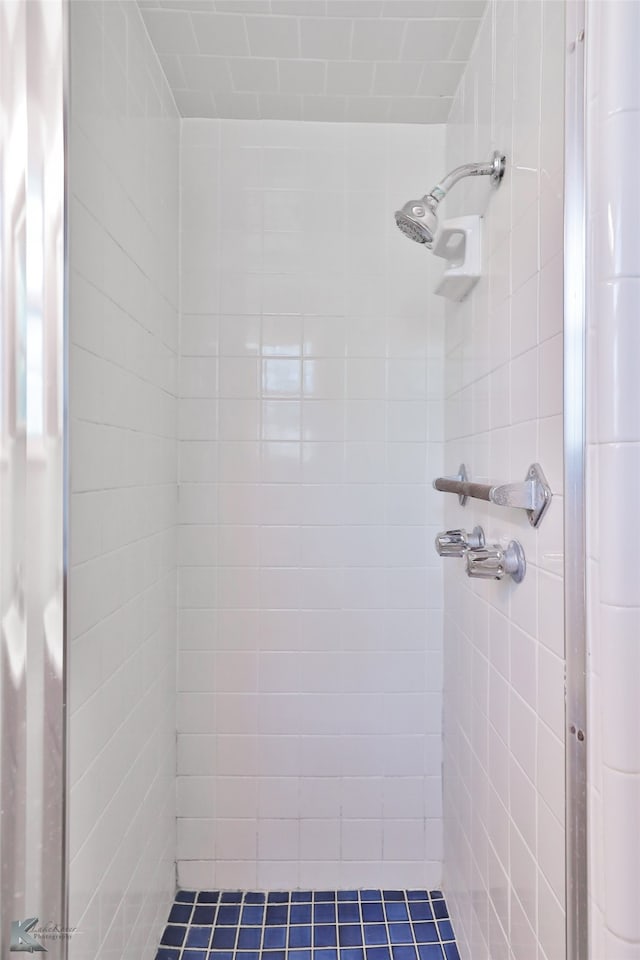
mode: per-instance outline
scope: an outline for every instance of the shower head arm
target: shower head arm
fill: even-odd
[[[486,162],[464,164],[456,168],[434,187],[425,198],[429,198],[437,204],[443,199],[454,185],[463,178],[475,176],[490,176],[492,183],[497,185],[503,177],[505,166],[505,157],[496,150],[490,161]]]
[[[505,157],[496,151],[488,163],[473,163],[460,166],[451,172],[428,193],[419,200],[410,200],[394,214],[398,228],[411,240],[432,248],[438,229],[438,221],[437,208],[453,185],[463,178],[470,176],[490,176],[493,185],[499,184],[505,170]]]

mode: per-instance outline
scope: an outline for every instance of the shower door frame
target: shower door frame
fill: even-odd
[[[34,0],[28,5],[16,0],[2,11],[3,42],[11,44],[10,79],[6,84],[0,165],[0,204],[7,214],[0,242],[6,297],[0,305],[3,375],[0,447],[10,440],[12,463],[6,455],[2,465],[8,472],[15,463],[22,469],[7,478],[7,487],[20,493],[8,501],[11,528],[19,522],[18,534],[6,537],[7,550],[0,560],[3,567],[1,658],[20,641],[20,680],[0,669],[0,698],[16,726],[2,725],[2,778],[19,784],[0,824],[20,851],[20,869],[2,877],[0,896],[3,904],[0,955],[31,950],[26,935],[43,942],[50,960],[65,960],[68,954],[67,813],[68,786],[66,609],[68,449],[67,402],[67,247],[68,214],[66,165],[67,153],[68,83],[67,0]],[[20,628],[4,629],[5,613],[19,609]],[[19,707],[7,696],[20,694]],[[25,285],[21,303],[15,292]]]
[[[70,727],[69,723],[70,679],[69,619],[70,495],[71,484],[70,451],[69,380],[69,345],[70,341],[69,324],[69,252],[70,206],[69,139],[71,110],[70,89],[70,0],[60,0],[62,24],[62,101],[63,149],[63,189],[64,193],[63,210],[63,335],[62,354],[63,374],[62,411],[63,423],[63,555],[62,559],[63,579],[62,591],[63,611],[63,670],[62,674],[63,734],[62,862],[61,866],[62,874],[63,921],[66,928],[70,928],[69,898],[70,848],[69,800],[70,788]],[[65,937],[61,942],[61,960],[69,960],[69,939]]]
[[[566,960],[585,960],[589,957],[588,918],[587,771],[586,616],[586,524],[585,503],[586,435],[586,275],[585,148],[585,0],[567,0],[565,21],[564,278],[564,585],[566,682],[565,738],[566,818]],[[68,670],[66,616],[67,607],[68,501],[69,474],[68,455],[68,382],[66,352],[68,341],[68,167],[69,77],[68,0],[60,0],[63,13],[63,98],[65,174],[64,279],[64,430],[65,446],[64,469],[64,638],[65,666]],[[63,922],[68,925],[68,838],[66,828],[62,861],[62,886],[65,903]],[[66,825],[68,778],[66,768],[62,801]],[[64,727],[67,736],[66,710],[68,701],[66,670],[63,696],[65,707]],[[67,956],[68,941],[61,941],[62,958]],[[62,762],[68,768],[69,752],[67,743]]]
[[[585,0],[567,0],[565,41],[565,141],[564,208],[564,471],[564,573],[566,692],[565,711],[566,863],[566,960],[586,960],[589,956],[587,798],[586,525],[586,310],[585,58]]]

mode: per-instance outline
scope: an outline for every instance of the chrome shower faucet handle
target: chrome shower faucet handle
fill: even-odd
[[[519,541],[512,540],[506,547],[494,544],[477,549],[468,550],[465,555],[467,575],[472,578],[491,579],[501,580],[509,575],[517,584],[522,581],[526,572],[526,561],[524,551]]]
[[[471,549],[478,549],[484,547],[485,543],[484,532],[480,526],[476,526],[470,534],[464,530],[460,529],[447,530],[438,534],[435,540],[435,547],[438,554],[443,557],[463,557]]]

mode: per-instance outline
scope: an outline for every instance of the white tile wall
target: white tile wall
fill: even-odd
[[[392,211],[443,175],[444,127],[185,120],[182,140],[182,271],[178,776],[178,867],[180,884],[278,888],[369,885],[438,885],[441,878],[441,568],[430,546],[444,507],[427,482],[441,469],[443,305],[431,295],[433,260],[396,230]]]
[[[70,199],[70,409],[71,463],[69,619],[70,657],[70,923],[80,931],[69,943],[72,960],[152,958],[175,886],[175,746],[177,401],[178,295],[178,164],[179,123],[175,106],[135,3],[82,1],[70,3],[71,54]]]
[[[639,724],[637,691],[640,608],[636,559],[629,547],[638,530],[638,510],[632,477],[638,468],[640,428],[637,382],[639,349],[637,320],[640,285],[640,248],[637,213],[639,202],[635,159],[640,141],[640,100],[637,81],[637,45],[640,39],[640,9],[634,3],[605,4],[588,4],[587,41],[588,265],[588,453],[587,476],[588,512],[588,621],[590,674],[589,763],[591,957],[631,958],[640,956],[640,928],[637,907],[640,885],[638,873],[638,786],[640,782],[637,729]],[[611,177],[604,146],[616,157],[615,177]]]
[[[565,956],[564,928],[563,571],[562,501],[562,265],[564,4],[543,2],[514,3],[491,0],[447,126],[447,167],[488,157],[496,147],[507,153],[507,174],[496,192],[484,181],[467,181],[458,186],[442,207],[451,216],[483,211],[486,218],[486,274],[467,301],[447,310],[445,384],[445,470],[453,474],[464,461],[473,480],[491,482],[523,479],[530,463],[540,461],[554,492],[552,507],[536,532],[522,513],[473,502],[461,509],[454,497],[446,497],[446,526],[471,528],[481,522],[489,539],[518,538],[526,550],[528,569],[524,583],[468,581],[461,562],[452,560],[445,564],[445,832],[444,881],[463,957],[475,960],[562,960]]]
[[[441,123],[447,119],[455,91],[467,60],[487,0],[313,0],[312,4],[295,0],[260,0],[258,4],[240,0],[209,0],[138,0],[149,33],[159,55],[183,117],[339,121]]]

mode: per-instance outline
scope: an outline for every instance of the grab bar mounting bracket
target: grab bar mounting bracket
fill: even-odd
[[[469,479],[468,476],[465,464],[461,463],[459,467],[458,473],[455,479],[460,481],[465,482]],[[458,494],[459,505],[465,506],[469,497],[463,493]]]

